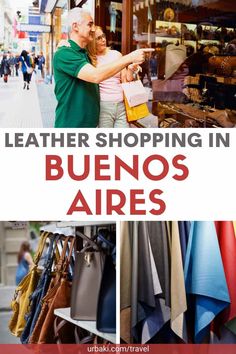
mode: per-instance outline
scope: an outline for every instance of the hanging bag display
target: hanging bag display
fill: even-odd
[[[34,328],[40,313],[42,305],[42,300],[44,296],[45,296],[49,286],[52,274],[52,267],[56,253],[57,242],[58,242],[60,236],[57,234],[51,234],[49,247],[46,255],[43,267],[43,271],[41,275],[40,279],[35,290],[30,297],[30,302],[29,306],[30,310],[26,317],[27,322],[23,332],[21,336],[21,341],[23,344],[27,344],[30,336]]]
[[[42,306],[41,311],[36,324],[29,340],[29,344],[38,343],[42,344],[47,343],[55,343],[55,339],[54,334],[52,330],[55,318],[54,311],[57,308],[62,308],[69,307],[70,303],[71,291],[71,276],[68,272],[69,266],[70,265],[74,248],[75,236],[70,236],[66,237],[62,235],[61,236],[64,240],[64,242],[60,258],[56,266],[55,271],[55,275],[52,279],[46,296],[42,300]],[[67,335],[65,332],[65,337]]]
[[[16,289],[14,298],[11,304],[11,307],[13,311],[13,314],[9,323],[9,328],[12,334],[16,336],[20,336],[24,330],[26,322],[25,319],[25,315],[28,311],[29,301],[30,296],[34,291],[38,283],[40,276],[41,271],[38,268],[38,263],[40,259],[43,252],[46,241],[50,233],[44,232],[41,236],[39,246],[34,258],[34,264],[35,264],[28,274],[24,278],[17,287]]]
[[[96,242],[95,242],[83,234],[79,232],[77,235],[87,242],[81,251],[77,251],[76,256],[74,273],[72,285],[71,308],[71,318],[78,320],[96,320],[97,310],[97,305],[103,270],[105,258],[105,255],[99,247]]]

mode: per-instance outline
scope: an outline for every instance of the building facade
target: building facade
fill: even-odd
[[[9,0],[0,0],[0,50],[5,51],[12,50],[13,42],[13,13],[8,1]]]
[[[30,236],[29,225],[27,222],[0,222],[0,284],[7,285],[15,285],[15,277],[17,265],[17,255],[19,251],[21,243],[27,240],[29,240]]]

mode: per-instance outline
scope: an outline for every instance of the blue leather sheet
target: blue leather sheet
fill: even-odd
[[[195,295],[195,308],[191,310],[195,311],[195,343],[201,343],[204,338],[209,331],[209,327],[211,322],[215,317],[220,312],[229,305],[230,301],[229,294],[224,271],[215,227],[214,222],[198,221],[196,222],[192,222],[190,232],[186,256],[184,273],[185,274],[186,293]]]

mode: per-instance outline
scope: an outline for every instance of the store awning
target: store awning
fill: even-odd
[[[40,3],[40,12],[43,13],[51,13],[54,9],[58,1],[59,0],[41,0]]]
[[[57,7],[62,8],[67,4],[67,0],[41,0],[40,3],[40,12],[43,13],[52,13],[56,6]]]
[[[24,23],[19,23],[18,26],[18,31],[23,32],[29,32],[46,33],[50,33],[51,31],[51,26],[47,25],[40,25]]]

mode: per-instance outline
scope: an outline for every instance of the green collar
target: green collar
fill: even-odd
[[[70,39],[69,42],[71,46],[71,48],[75,50],[80,52],[87,53],[86,49],[85,48],[81,48],[76,42]]]

